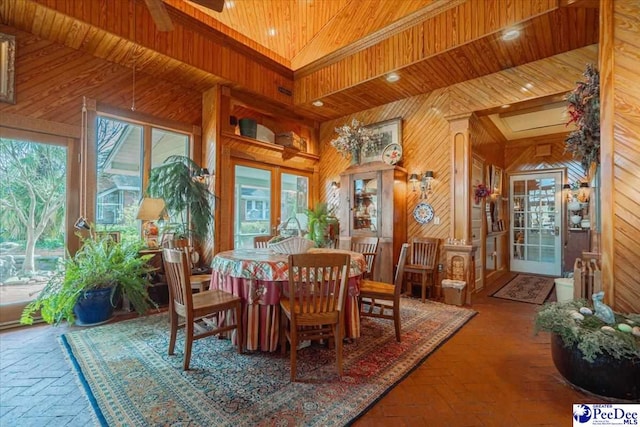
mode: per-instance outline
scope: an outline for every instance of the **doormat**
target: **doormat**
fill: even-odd
[[[491,295],[493,297],[540,305],[544,303],[554,287],[554,278],[550,277],[535,276],[519,274],[511,280],[495,293]]]

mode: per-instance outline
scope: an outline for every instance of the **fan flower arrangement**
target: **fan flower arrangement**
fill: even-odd
[[[491,195],[491,190],[484,184],[478,184],[476,187],[474,194],[474,200],[477,205],[479,203],[481,198],[484,198]]]
[[[567,95],[568,111],[571,118],[567,124],[575,123],[578,128],[569,134],[565,142],[565,152],[571,152],[573,157],[580,160],[585,172],[592,163],[598,164],[600,155],[600,120],[599,77],[598,70],[590,63],[583,74],[587,81],[578,81],[575,89]]]
[[[340,127],[335,128],[335,131],[339,136],[329,142],[342,156],[346,158],[360,152],[361,149],[368,153],[376,149],[376,138],[373,132],[370,128],[364,127],[363,123],[354,118],[350,125],[346,124]]]

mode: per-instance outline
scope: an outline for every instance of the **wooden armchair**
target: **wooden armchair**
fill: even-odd
[[[280,342],[282,355],[286,352],[286,342],[290,343],[291,382],[296,380],[297,347],[300,342],[307,340],[335,340],[337,371],[342,376],[342,356],[345,296],[350,262],[350,255],[341,253],[319,253],[288,255],[289,271],[288,295],[281,297],[280,304],[281,309]]]
[[[184,371],[189,369],[192,345],[192,341],[235,329],[237,332],[237,339],[238,353],[242,353],[243,334],[242,329],[242,311],[241,298],[220,290],[209,290],[193,294],[189,280],[189,265],[186,252],[178,249],[163,249],[163,260],[169,288],[170,339],[168,352],[169,356],[174,354],[177,331],[178,327],[185,327],[185,343],[183,365]],[[229,310],[234,310],[234,316],[230,317],[228,313],[224,316],[225,325],[220,326],[207,318]],[[201,320],[204,326],[195,323]],[[184,323],[180,324],[180,318],[184,318]]]

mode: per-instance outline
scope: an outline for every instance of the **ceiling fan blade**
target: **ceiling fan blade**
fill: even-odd
[[[162,0],[144,0],[155,24],[158,31],[166,32],[173,30],[173,25],[169,15],[166,9]]]
[[[217,12],[222,12],[224,7],[225,0],[188,0],[191,1],[191,2],[210,9]]]

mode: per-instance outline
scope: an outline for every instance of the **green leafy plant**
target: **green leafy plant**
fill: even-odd
[[[640,314],[625,314],[615,313],[615,323],[612,330],[602,330],[602,326],[609,326],[595,315],[588,315],[580,316],[576,315],[582,307],[588,307],[587,300],[582,299],[564,303],[547,303],[538,311],[535,321],[535,332],[544,331],[554,333],[561,337],[566,347],[576,345],[586,361],[593,362],[598,355],[605,353],[617,359],[625,358],[640,357],[640,338],[629,333],[618,330],[615,325],[621,324],[640,325]]]
[[[201,242],[208,236],[213,219],[213,207],[214,195],[210,192],[206,183],[198,179],[193,179],[201,172],[201,167],[188,157],[182,156],[169,156],[161,166],[151,169],[149,183],[146,191],[149,196],[164,199],[167,209],[172,220],[172,224],[168,227],[170,231],[186,237],[191,236]],[[186,218],[188,213],[190,221]]]
[[[111,288],[111,302],[114,306],[120,296],[125,295],[136,311],[140,314],[145,314],[149,308],[156,305],[148,296],[149,274],[155,269],[147,263],[153,255],[140,255],[139,251],[144,245],[141,240],[136,241],[116,242],[109,237],[97,238],[91,237],[82,240],[82,247],[72,257],[68,252],[61,268],[49,281],[36,299],[25,307],[20,320],[22,324],[32,324],[37,311],[47,323],[56,325],[65,320],[71,324],[75,323],[74,307],[79,298],[88,290]]]
[[[308,219],[309,239],[314,241],[318,247],[325,247],[328,243],[327,239],[328,233],[328,228],[330,224],[337,224],[337,218],[336,218],[330,214],[328,207],[326,203],[317,203],[313,209],[308,209],[306,212]]]

